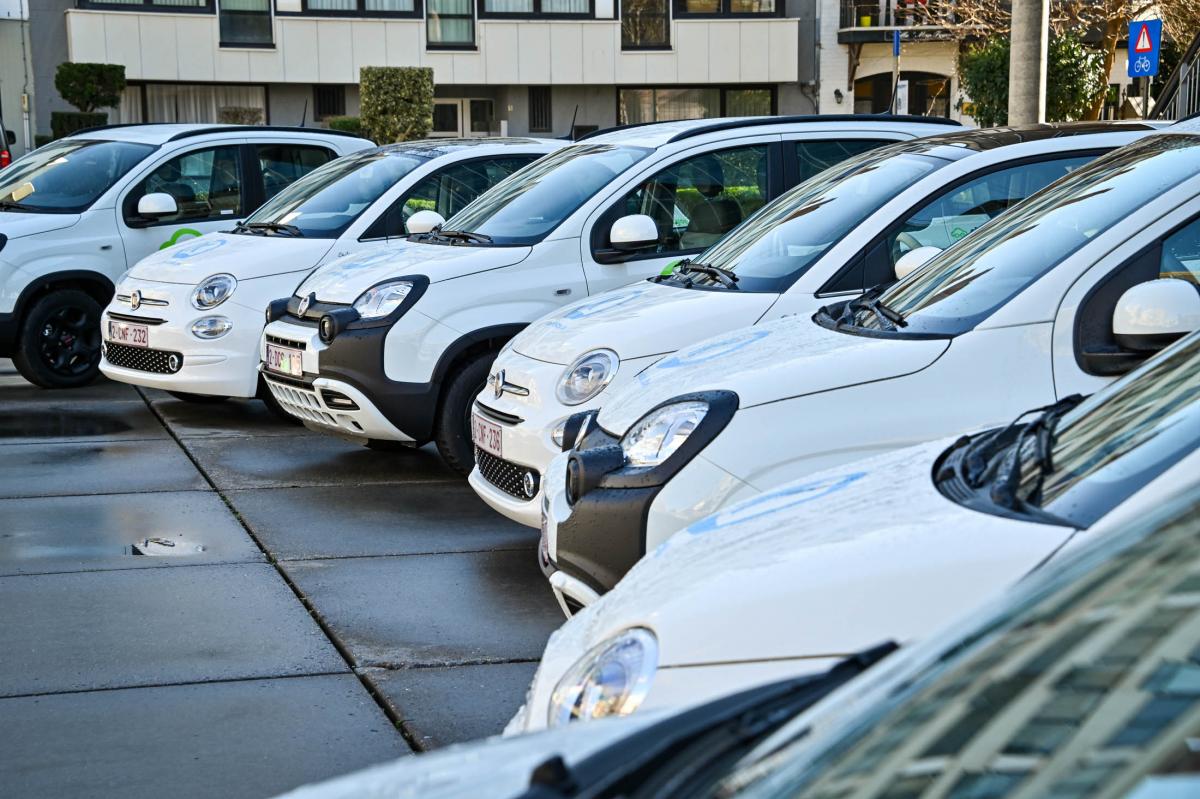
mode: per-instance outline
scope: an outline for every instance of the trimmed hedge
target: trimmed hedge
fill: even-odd
[[[106,113],[65,112],[56,112],[51,113],[51,128],[54,139],[62,138],[80,130],[106,125],[109,117]]]
[[[360,136],[364,136],[364,128],[361,118],[356,116],[335,116],[330,117],[325,120],[330,129],[351,133]]]
[[[55,77],[55,87],[63,99],[84,113],[94,112],[100,108],[116,107],[126,86],[125,67],[121,65],[94,63],[79,63],[65,62],[58,65]]]
[[[218,109],[218,123],[234,125],[263,125],[263,110],[256,107],[247,107],[229,106]]]
[[[432,128],[434,86],[432,69],[427,67],[363,67],[360,72],[361,124],[370,137],[379,144],[424,138]]]

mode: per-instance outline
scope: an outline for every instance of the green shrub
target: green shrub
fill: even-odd
[[[364,136],[364,128],[360,117],[354,116],[335,116],[330,117],[325,120],[330,129],[347,132],[360,136]]]
[[[231,106],[218,109],[218,121],[223,124],[238,125],[261,125],[263,121],[263,112],[261,108],[253,107],[239,107]]]
[[[364,129],[373,140],[380,144],[423,138],[427,136],[432,127],[434,85],[432,68],[423,67],[363,67],[360,72],[361,122]]]
[[[51,115],[51,128],[54,139],[62,138],[80,130],[106,125],[108,118],[106,113],[62,112],[55,111]]]
[[[126,86],[125,69],[123,65],[92,63],[78,63],[64,62],[58,66],[55,78],[55,86],[61,97],[82,112],[93,112],[100,108],[116,107],[120,100],[120,97]]]

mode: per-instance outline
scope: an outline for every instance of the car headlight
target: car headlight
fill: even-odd
[[[218,306],[230,297],[236,288],[238,282],[234,276],[226,273],[219,273],[205,279],[196,287],[191,296],[191,303],[197,310],[209,310]]]
[[[631,628],[593,648],[571,667],[556,686],[551,697],[548,718],[549,727],[563,726],[575,721],[627,715],[635,711],[645,699],[657,668],[658,648],[656,637],[646,628]]]
[[[353,307],[358,313],[360,319],[376,319],[388,316],[398,307],[411,292],[413,288],[413,283],[409,281],[396,281],[375,286],[367,290],[354,301]]]
[[[613,351],[602,349],[590,352],[579,358],[568,367],[563,374],[556,389],[556,395],[560,402],[568,406],[577,405],[587,401],[601,392],[608,384],[615,374],[619,365],[619,358]]]
[[[632,466],[638,467],[657,466],[671,456],[687,439],[694,432],[709,410],[708,403],[701,401],[684,401],[660,407],[641,418],[622,438],[620,444],[627,462]]]

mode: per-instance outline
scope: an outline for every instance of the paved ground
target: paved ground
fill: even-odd
[[[0,795],[18,797],[260,797],[412,752],[497,733],[519,704],[547,636],[562,620],[533,558],[537,532],[509,523],[490,511],[429,452],[379,453],[278,423],[256,401],[200,406],[109,382],[70,392],[43,392],[23,382],[7,361],[0,361]],[[166,554],[137,554],[145,538],[165,540],[148,548]]]

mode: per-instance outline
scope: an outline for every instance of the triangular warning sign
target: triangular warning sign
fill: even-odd
[[[1134,50],[1135,53],[1151,52],[1153,48],[1147,25],[1143,25],[1137,38]]]

